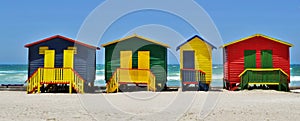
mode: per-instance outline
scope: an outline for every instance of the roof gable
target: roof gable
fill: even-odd
[[[50,41],[57,38],[63,39],[63,40],[71,42],[77,44],[90,48],[94,49],[98,49],[98,50],[101,48],[94,46],[90,45],[77,41],[73,39],[69,38],[59,35],[54,35],[56,36],[52,36],[38,41],[28,44],[25,45],[26,48],[28,48],[35,45],[46,42],[46,41]]]
[[[185,45],[186,44],[192,40],[196,38],[198,38],[206,43],[214,49],[217,49],[215,46],[208,42],[204,39],[201,37],[197,35],[194,36],[183,43],[179,45],[176,49],[177,50],[179,50],[181,46]]]
[[[278,39],[273,38],[262,34],[255,34],[253,35],[248,37],[242,38],[242,39],[231,42],[220,47],[222,47],[223,48],[237,43],[247,40],[251,38],[258,37],[262,37],[272,41],[280,43],[284,45],[286,45],[290,47],[294,46],[293,45],[287,42],[282,41]]]
[[[135,34],[131,36],[130,36],[117,40],[115,40],[111,42],[105,43],[107,44],[102,44],[101,46],[103,47],[117,43],[128,40],[132,38],[137,38],[150,42],[164,47],[169,48],[170,48],[169,45],[159,42],[158,42],[154,40],[149,39]]]

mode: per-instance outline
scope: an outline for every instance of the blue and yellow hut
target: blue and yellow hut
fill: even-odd
[[[160,90],[164,89],[167,81],[167,49],[169,46],[165,44],[137,35],[132,35],[134,36],[129,36],[121,39],[110,42],[102,45],[105,49],[105,79],[107,83],[107,92],[118,92],[120,88],[122,91],[127,90],[130,88],[136,89],[136,87],[147,87],[147,90],[151,90],[153,91]]]
[[[25,45],[25,47],[29,49],[28,64],[28,81],[27,79],[28,86],[27,91],[28,93],[53,92],[69,91],[71,94],[73,90],[74,91],[81,93],[93,90],[93,84],[95,79],[96,61],[96,51],[100,48],[93,46],[62,36],[56,35],[51,37],[47,38]]]
[[[182,84],[182,90],[185,90],[192,86],[190,85],[195,85],[194,87],[200,86],[197,89],[207,91],[211,82],[212,78],[212,50],[217,48],[199,36],[197,35],[196,35],[191,38],[177,47],[176,50],[180,50],[180,76]]]

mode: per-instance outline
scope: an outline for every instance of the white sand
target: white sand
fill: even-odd
[[[24,92],[16,92],[0,91],[0,120],[3,121],[17,120],[32,121],[36,120],[37,121],[45,120],[50,121],[86,121],[121,120],[129,121],[134,120],[184,120],[227,121],[268,120],[285,121],[289,120],[294,121],[299,120],[300,116],[300,93],[295,93],[281,92],[269,90],[258,90],[231,92],[224,90],[221,92],[217,91],[203,92],[138,92],[109,94],[87,94],[81,95],[71,94],[34,94],[28,95]]]

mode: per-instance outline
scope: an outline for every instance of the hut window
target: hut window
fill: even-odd
[[[262,50],[261,53],[261,64],[262,68],[273,68],[273,63],[272,54],[272,50]]]
[[[77,47],[68,47],[68,50],[74,50],[74,54],[77,54]]]
[[[256,68],[256,50],[245,50],[244,53],[244,65],[245,69],[250,68]]]
[[[39,54],[45,54],[45,50],[46,50],[50,49],[46,46],[43,46],[39,47]]]

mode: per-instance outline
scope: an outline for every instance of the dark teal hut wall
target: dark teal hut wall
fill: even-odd
[[[30,77],[34,72],[34,71],[40,67],[44,67],[44,55],[40,55],[39,52],[39,47],[42,46],[48,46],[50,50],[55,50],[55,68],[59,68],[63,67],[63,50],[67,49],[67,47],[72,46],[76,46],[77,48],[77,54],[75,54],[74,59],[74,68],[79,74],[87,83],[92,82],[94,83],[96,71],[95,73],[96,67],[96,51],[95,49],[87,48],[87,47],[72,43],[73,42],[66,41],[59,38],[57,38],[52,40],[37,44],[30,47],[29,47],[28,68],[28,77]]]
[[[108,81],[111,77],[116,69],[120,67],[120,51],[131,51],[133,52],[132,59],[132,67],[134,68],[138,68],[138,51],[150,51],[150,68],[152,72],[156,77],[156,80],[157,84],[161,82],[162,86],[166,83],[167,79],[167,48],[164,47],[144,40],[142,40],[139,38],[131,38],[128,40],[122,41],[118,43],[112,44],[105,47],[105,80]]]

